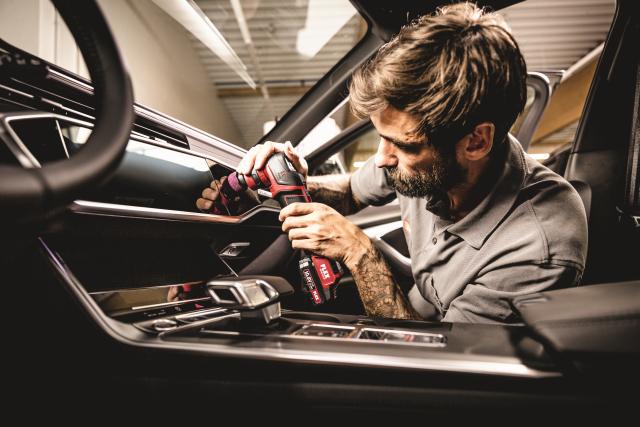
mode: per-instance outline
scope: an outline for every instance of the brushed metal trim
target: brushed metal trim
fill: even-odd
[[[76,200],[70,206],[70,210],[75,213],[107,216],[124,217],[157,219],[209,223],[236,224],[243,223],[260,212],[267,211],[279,213],[280,209],[262,205],[255,207],[239,216],[229,216],[204,213],[190,212],[124,205],[90,201],[82,200]]]
[[[403,228],[403,221],[396,221],[394,222],[372,227],[363,230],[366,235],[371,238],[376,247],[405,275],[408,276],[412,276],[411,258],[407,257],[402,254],[394,247],[382,239],[383,236],[392,231]]]
[[[60,122],[56,119],[55,123],[58,136],[59,137],[61,142],[62,142],[62,146],[66,157],[70,158],[69,152],[67,146],[64,142],[64,137],[62,133],[62,130],[60,126]]]
[[[75,78],[66,75],[50,67],[47,67],[47,72],[49,73],[50,77],[63,83],[67,85],[70,85],[84,92],[89,94],[93,94],[94,92],[93,86]]]
[[[394,345],[415,347],[436,348],[443,348],[447,347],[447,339],[443,334],[437,333],[430,333],[406,329],[387,328],[381,327],[376,328],[363,325],[344,325],[311,321],[308,322],[300,321],[301,327],[289,334],[282,334],[276,333],[268,335],[264,338],[295,339],[339,343],[344,342],[370,344],[385,346]],[[367,331],[386,332],[398,332],[406,335],[423,336],[432,336],[441,340],[438,342],[430,343],[389,341],[361,338],[362,334]],[[340,337],[333,337],[314,335],[302,335],[310,327],[350,331],[347,335]],[[239,336],[254,337],[263,337],[264,335],[259,333],[232,331],[204,330],[200,332],[207,335],[223,334],[226,333]],[[286,314],[282,317],[287,318]]]
[[[83,113],[79,111],[69,108],[62,104],[44,97],[41,97],[41,101],[55,107],[71,113],[77,115],[81,116],[90,120],[95,120],[95,117],[91,115]],[[54,114],[56,113],[52,113],[50,114]]]
[[[14,120],[46,118],[48,113],[34,113],[28,112],[26,113],[13,113],[0,116],[0,119],[4,128],[10,136],[10,141],[4,140],[7,146],[16,156],[16,147],[19,152],[17,156],[19,162],[23,168],[30,169],[39,168],[42,166],[9,124]],[[60,143],[63,143],[61,139]]]
[[[228,310],[224,308],[220,308],[216,307],[216,308],[207,309],[203,309],[174,316],[175,319],[181,321],[195,317],[200,317],[210,315],[227,312]],[[217,317],[212,317],[206,320],[218,319]],[[194,323],[196,322],[191,322]]]
[[[400,270],[405,275],[410,277],[412,274],[411,258],[405,256],[392,246],[381,238],[376,237],[371,239],[375,246]]]
[[[152,309],[157,308],[170,307],[179,306],[194,302],[207,301],[210,299],[207,296],[198,298],[182,300],[175,302],[171,302],[152,304],[140,306],[134,306],[130,307],[130,311],[136,311]]]
[[[401,212],[398,199],[396,198],[384,206],[369,206],[351,215],[347,216],[347,219],[364,230],[366,228],[371,228],[370,224],[375,224],[386,223],[396,221],[401,218]]]
[[[447,346],[447,340],[446,336],[440,333],[433,333],[423,332],[406,329],[397,329],[391,328],[375,327],[360,325],[358,328],[358,332],[354,339],[367,342],[378,342],[382,344],[388,344],[409,345],[430,347],[437,348],[443,348]],[[396,332],[417,337],[426,336],[438,339],[438,341],[430,343],[416,342],[386,341],[364,338],[362,337],[364,333],[370,331],[374,332],[387,333]]]
[[[34,99],[35,97],[32,95],[14,88],[0,84],[0,88],[20,95],[26,97],[30,99]]]
[[[398,220],[400,221],[395,221],[388,223],[366,228],[362,230],[365,234],[371,238],[375,237],[380,238],[392,231],[403,228],[403,220]]]

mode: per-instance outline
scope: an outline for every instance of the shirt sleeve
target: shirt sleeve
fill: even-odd
[[[489,271],[478,278],[475,283],[468,284],[461,295],[454,299],[450,304],[442,320],[448,322],[499,323],[516,323],[522,321],[512,310],[510,301],[517,296],[556,289],[569,287],[578,285],[582,276],[582,269],[570,263],[546,263],[542,264],[532,264],[512,265]]]
[[[350,181],[350,185],[353,196],[361,202],[367,205],[380,206],[388,203],[396,197],[396,192],[389,182],[387,176],[387,171],[383,168],[378,168],[374,162],[374,156],[366,161],[364,165],[351,175]]]

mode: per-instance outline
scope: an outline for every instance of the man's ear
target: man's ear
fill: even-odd
[[[495,126],[492,122],[484,122],[477,125],[470,134],[465,137],[464,150],[464,156],[467,160],[472,161],[479,160],[488,156],[492,148],[494,142]]]

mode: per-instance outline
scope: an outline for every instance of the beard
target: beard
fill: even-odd
[[[455,153],[443,153],[437,152],[431,165],[427,170],[421,170],[414,172],[404,172],[395,167],[387,167],[388,175],[391,184],[396,191],[402,195],[408,197],[418,198],[436,195],[445,193],[454,186],[462,182],[466,179],[466,171],[457,161],[455,157]]]

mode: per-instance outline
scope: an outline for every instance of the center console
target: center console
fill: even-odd
[[[192,239],[182,227],[175,238],[157,240],[158,233],[168,233],[167,224],[160,224],[163,229],[134,230],[141,236],[124,239],[85,237],[77,230],[77,236],[65,235],[63,240],[50,236],[41,241],[43,251],[67,288],[81,300],[87,313],[112,339],[125,345],[164,351],[229,358],[240,361],[261,360],[280,363],[365,367],[369,369],[393,369],[532,378],[552,378],[561,376],[556,363],[548,356],[542,344],[524,327],[512,326],[435,322],[377,318],[364,315],[308,312],[300,305],[294,305],[293,287],[283,277],[236,275],[216,256],[216,252],[197,239],[199,228]]]
[[[259,337],[302,339],[324,339],[357,342],[372,342],[424,346],[439,348],[446,347],[448,338],[442,333],[419,331],[419,322],[397,322],[405,325],[395,326],[360,316],[340,315],[284,310],[280,309],[280,299],[294,292],[292,286],[282,278],[270,276],[249,276],[218,279],[207,282],[195,282],[177,285],[90,293],[92,297],[109,316],[120,321],[129,323],[149,335],[175,336],[189,331],[188,335],[194,335],[213,338],[233,336],[244,339],[252,339]]]

